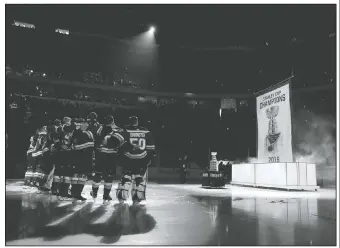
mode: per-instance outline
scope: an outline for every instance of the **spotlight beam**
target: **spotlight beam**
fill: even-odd
[[[153,27],[150,27],[149,31],[152,33],[156,32],[155,31],[155,27],[151,26]]]

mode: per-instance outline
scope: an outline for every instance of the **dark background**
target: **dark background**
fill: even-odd
[[[69,87],[49,86],[46,95],[52,98],[74,99],[73,95],[79,90],[72,86],[72,81],[82,82],[86,72],[100,73],[102,77],[101,84],[109,84],[119,72],[149,92],[225,93],[229,94],[246,93],[247,97],[237,99],[237,110],[224,110],[222,117],[219,116],[220,98],[204,100],[204,104],[193,107],[183,98],[176,98],[175,103],[160,106],[144,105],[132,110],[121,109],[128,103],[121,103],[114,107],[104,107],[71,104],[65,105],[52,101],[15,98],[14,93],[40,96],[34,88],[39,85],[32,78],[24,82],[6,78],[7,113],[6,118],[6,130],[9,134],[9,154],[19,163],[24,164],[29,135],[37,128],[47,124],[51,119],[67,116],[86,115],[91,111],[97,111],[100,116],[114,112],[118,125],[124,125],[129,115],[138,114],[142,123],[154,133],[162,167],[177,167],[176,160],[185,153],[202,168],[207,165],[210,150],[218,151],[220,157],[232,160],[256,156],[256,120],[255,99],[252,94],[294,74],[295,78],[292,84],[294,113],[298,113],[302,110],[308,113],[335,118],[336,104],[335,84],[336,80],[336,33],[336,5],[101,5],[6,5],[6,64],[17,72],[22,72],[25,67],[48,74],[47,80],[53,80],[62,74],[62,79],[69,82]],[[147,30],[152,24],[156,27],[156,57],[150,58],[147,53],[128,43],[132,38]],[[109,98],[129,98],[130,106],[137,105],[137,93],[124,95],[92,89],[80,89],[84,93],[95,95],[90,102],[107,102]],[[13,20],[35,24],[36,30],[13,27]],[[55,28],[70,29],[70,35],[61,35],[54,32]],[[28,105],[33,115],[28,122],[24,121]],[[13,109],[8,106],[15,100],[19,104],[19,109]]]
[[[121,71],[127,68],[132,79],[145,86],[152,84],[160,91],[199,92],[229,92],[255,91],[272,84],[276,80],[283,79],[292,72],[311,84],[324,79],[324,72],[335,77],[335,37],[328,37],[336,31],[336,5],[6,5],[6,64],[31,64],[47,71],[60,71],[72,73],[83,71],[100,71],[109,77],[115,71]],[[155,38],[158,45],[157,58],[147,66],[142,66],[145,60],[140,60],[140,54],[128,52],[132,47],[117,39],[128,40],[147,30],[153,24],[156,28]],[[37,26],[35,30],[24,30],[12,27],[13,20],[31,23]],[[54,31],[56,27],[70,30],[70,36],[57,35]]]

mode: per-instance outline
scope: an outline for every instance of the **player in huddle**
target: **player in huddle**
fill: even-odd
[[[75,199],[85,201],[86,199],[81,194],[87,180],[88,175],[90,175],[92,171],[92,156],[94,148],[94,137],[92,133],[88,128],[90,124],[83,119],[80,118],[75,120],[76,129],[73,134],[73,141],[72,143],[74,151],[75,158],[73,165],[73,170],[71,182],[72,183],[71,194]]]
[[[96,199],[101,180],[104,180],[104,189],[103,200],[108,201],[112,200],[109,194],[110,194],[114,177],[116,173],[116,169],[119,158],[118,152],[119,147],[124,143],[123,130],[115,124],[113,116],[110,115],[105,118],[105,123],[98,129],[96,138],[97,140],[96,145],[96,154],[95,171],[95,175],[93,179],[92,190],[91,194],[94,199]]]
[[[35,171],[36,167],[36,158],[34,157],[32,157],[32,153],[35,153],[37,148],[37,143],[39,135],[39,129],[37,129],[35,134],[30,137],[30,143],[29,148],[27,151],[27,166],[25,175],[24,184],[26,186],[33,186],[34,182]]]
[[[58,195],[62,197],[69,198],[73,198],[68,192],[69,187],[71,183],[71,179],[73,171],[73,164],[76,159],[72,145],[73,145],[73,134],[76,128],[75,124],[70,117],[64,117],[60,135],[60,148],[58,152],[58,158],[56,162],[52,186],[52,194]]]
[[[86,122],[87,120],[88,126],[87,130],[91,132],[94,135],[96,135],[98,131],[98,130],[101,126],[97,120],[97,114],[95,112],[91,112],[87,117]]]
[[[155,150],[155,146],[153,142],[152,133],[147,129],[139,125],[138,117],[133,116],[129,118],[129,125],[125,126],[124,135],[125,142],[122,147],[123,159],[122,163],[123,167],[123,176],[120,182],[119,182],[116,196],[119,200],[122,203],[128,199],[131,186],[132,188],[131,192],[133,204],[137,204],[146,199],[146,178],[147,168],[150,163]]]
[[[53,168],[54,161],[53,163],[52,148],[54,143],[53,138],[53,129],[50,125],[49,127],[45,127],[39,132],[39,136],[37,140],[36,150],[32,153],[32,157],[36,159],[36,170],[35,175],[37,179],[37,186],[39,186],[39,189],[45,191],[50,191],[48,190],[50,189],[46,188],[46,183],[50,173]]]
[[[130,188],[134,205],[146,199],[145,193],[146,189],[146,178],[147,168],[150,163],[155,150],[152,134],[149,130],[139,125],[138,117],[133,116],[129,118],[129,124],[122,129],[115,124],[113,116],[106,116],[104,125],[100,125],[96,120],[97,116],[95,113],[90,113],[86,120],[78,118],[72,120],[70,117],[64,117],[62,126],[59,120],[55,120],[52,126],[44,127],[31,137],[30,147],[28,151],[28,165],[27,172],[25,176],[25,184],[28,185],[35,178],[40,189],[47,191],[50,188],[46,187],[47,180],[52,174],[54,165],[54,172],[52,186],[51,190],[53,195],[58,195],[65,198],[73,198],[81,200],[87,200],[81,195],[88,177],[93,171],[92,159],[95,150],[95,174],[94,174],[91,194],[93,198],[97,198],[99,186],[102,180],[104,180],[104,188],[103,201],[111,201],[110,193],[112,188],[112,183],[116,174],[116,168],[119,163],[123,166],[123,176],[119,182],[116,195],[120,202],[126,201],[129,197]],[[71,194],[69,194],[69,188],[72,183]]]

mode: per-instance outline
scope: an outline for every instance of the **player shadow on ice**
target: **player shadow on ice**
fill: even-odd
[[[37,237],[41,237],[46,241],[56,241],[68,236],[80,234],[87,234],[102,237],[101,242],[105,244],[112,244],[119,240],[122,235],[129,235],[149,232],[155,227],[156,223],[155,219],[147,213],[145,206],[129,206],[126,204],[104,204],[97,202],[83,202],[61,201],[54,196],[32,193],[6,196],[6,242],[13,240]]]
[[[101,243],[107,244],[111,244],[117,242],[123,234],[124,235],[143,234],[151,231],[156,226],[156,222],[153,217],[146,213],[146,209],[144,205],[136,206],[130,206],[126,204],[121,205],[119,204],[114,205],[115,210],[105,223],[95,224],[89,225],[87,229],[87,233],[97,236],[102,236]]]
[[[80,234],[88,234],[96,236],[101,236],[102,238],[99,242],[106,244],[112,244],[118,241],[122,235],[130,235],[150,232],[155,227],[156,223],[155,219],[153,217],[146,213],[146,209],[143,205],[137,206],[130,206],[126,204],[104,205],[106,204],[101,205],[93,210],[94,203],[76,203],[75,206],[81,209],[75,211],[67,218],[67,212],[63,214],[60,218],[66,217],[65,220],[55,224],[49,225],[49,224],[43,227],[39,236],[43,236],[45,240],[59,240],[66,236]],[[59,210],[58,213],[63,212],[63,210]],[[109,216],[105,216],[108,212]]]

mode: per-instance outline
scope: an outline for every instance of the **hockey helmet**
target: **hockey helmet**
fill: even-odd
[[[64,117],[63,120],[63,125],[66,126],[71,126],[72,122],[72,119],[69,117]]]
[[[62,132],[68,133],[74,131],[75,129],[75,125],[71,123],[69,124],[64,124],[62,127]]]
[[[87,117],[87,121],[90,122],[96,122],[97,118],[97,114],[95,112],[91,112]]]
[[[61,124],[61,120],[57,119],[56,118],[53,122],[53,125],[58,126],[62,125]]]
[[[114,121],[114,117],[111,115],[109,115],[105,117],[105,124],[108,125],[112,124]]]
[[[131,116],[129,119],[129,124],[132,125],[138,125],[138,117],[136,116]]]

